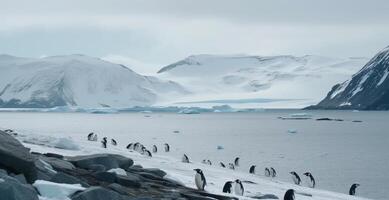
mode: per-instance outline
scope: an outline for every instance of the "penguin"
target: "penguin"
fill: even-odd
[[[355,195],[356,193],[356,188],[360,186],[361,185],[356,183],[354,184],[350,187],[349,194],[350,195]]]
[[[230,181],[227,181],[224,186],[223,189],[223,193],[231,193],[232,191],[231,192],[232,188],[232,183],[234,182]]]
[[[195,172],[196,170],[195,181],[196,187],[200,190],[202,190],[203,191],[207,183],[206,182],[205,176],[204,175],[201,169],[194,169]]]
[[[111,144],[115,146],[117,145],[117,143],[115,139],[111,139]]]
[[[94,133],[92,132],[90,133],[89,133],[87,137],[88,141],[92,141]]]
[[[244,192],[244,188],[242,182],[238,179],[236,180],[235,181],[235,189],[234,187],[235,193],[236,195],[243,196]]]
[[[107,148],[107,139],[105,136],[102,141],[101,140],[102,146],[103,148]]]
[[[271,177],[274,177],[272,178],[276,177],[277,174],[275,169],[272,167],[270,167]]]
[[[133,143],[131,143],[127,145],[126,148],[127,149],[132,149],[133,147]]]
[[[300,185],[301,181],[300,177],[299,176],[296,172],[292,171],[294,172],[290,172],[290,173],[292,176],[292,178],[294,182],[296,185]]]
[[[265,168],[265,175],[266,177],[270,177],[271,173],[269,169],[270,168]]]
[[[295,198],[294,194],[294,190],[292,189],[288,189],[290,190],[287,190],[284,196],[284,200],[294,200]]]
[[[152,154],[149,150],[145,149],[144,152],[144,154],[148,156],[148,157],[152,157]]]
[[[235,170],[235,167],[233,163],[229,163],[229,169]]]
[[[138,151],[139,147],[140,149],[140,144],[141,143],[137,142],[135,144],[134,142],[133,149],[133,150]]]
[[[305,177],[306,175],[309,180],[308,181],[308,186],[311,188],[315,188],[315,179],[314,178],[310,172],[308,172],[304,173]]]
[[[212,165],[212,162],[209,160],[207,160],[207,164],[210,165]]]
[[[223,168],[225,168],[226,167],[224,163],[222,162],[220,162],[220,166]]]
[[[207,163],[206,159],[203,159],[202,162],[203,164],[207,164]]]
[[[185,163],[189,163],[189,159],[187,155],[185,153],[182,158],[182,162]]]
[[[239,167],[239,163],[240,159],[239,157],[236,157],[234,161],[235,166]]]
[[[140,151],[138,151],[142,154],[143,154],[147,153],[145,152],[148,151],[145,146],[142,145]]]
[[[153,153],[157,153],[158,150],[156,145],[153,145],[153,150],[152,148]]]
[[[169,144],[165,143],[164,146],[165,152],[169,152],[170,151],[170,147]]]
[[[250,175],[251,174],[255,174],[255,171],[256,165],[252,165],[249,170]]]

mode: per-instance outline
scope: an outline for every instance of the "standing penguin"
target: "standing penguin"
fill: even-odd
[[[158,150],[156,145],[153,145],[153,150],[152,148],[153,153],[157,153]]]
[[[190,162],[188,157],[185,153],[182,158],[182,162],[185,163],[189,163]]]
[[[235,167],[233,163],[229,163],[229,169],[235,170]]]
[[[315,186],[315,180],[311,173],[309,172],[304,173],[305,177],[306,175],[308,179],[308,185],[310,188],[314,188]]]
[[[265,175],[266,177],[270,177],[271,173],[269,169],[270,168],[265,168]]]
[[[294,182],[296,185],[300,185],[301,181],[301,179],[297,173],[293,171],[289,173],[292,175],[292,178]]]
[[[149,157],[152,157],[152,153],[148,150],[146,149],[142,152]]]
[[[294,194],[294,190],[293,189],[289,189],[289,191],[288,189],[284,196],[284,200],[294,200],[295,198]]]
[[[226,167],[224,163],[222,162],[220,162],[220,166],[223,168],[225,168]]]
[[[277,174],[275,169],[272,167],[270,168],[271,176],[272,177],[274,177],[272,178],[276,177]]]
[[[165,143],[164,146],[165,152],[169,152],[170,151],[170,147],[169,144]]]
[[[356,183],[354,184],[350,187],[349,194],[350,195],[355,195],[356,193],[356,188],[360,186],[361,185]]]
[[[250,175],[251,174],[255,174],[255,171],[256,165],[252,165],[249,170]]]
[[[89,133],[87,137],[88,141],[92,141],[94,133],[92,132],[90,133]]]
[[[235,166],[239,167],[239,163],[240,159],[239,157],[236,157],[234,161]]]
[[[127,145],[126,148],[127,149],[132,149],[133,147],[133,143],[131,143]]]
[[[115,146],[117,145],[117,143],[115,139],[111,139],[111,144]]]
[[[97,135],[98,134],[94,134],[92,140],[93,141],[97,141],[98,140]]]
[[[103,148],[107,148],[107,139],[105,136],[102,141],[101,140],[102,146]]]
[[[204,175],[201,169],[194,169],[195,172],[196,170],[195,181],[196,187],[200,190],[204,190],[205,187],[207,183],[206,182],[205,176]]]
[[[238,179],[236,180],[235,181],[235,189],[234,187],[235,191],[235,194],[241,196],[243,196],[244,190],[244,188],[242,182]]]
[[[227,181],[224,186],[223,189],[223,193],[231,193],[232,191],[232,183],[234,182],[230,181]]]

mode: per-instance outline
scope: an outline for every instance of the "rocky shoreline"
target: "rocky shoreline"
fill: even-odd
[[[174,180],[165,177],[166,173],[160,169],[152,168],[143,168],[140,164],[135,165],[132,159],[121,155],[109,154],[96,154],[84,156],[74,156],[70,157],[52,153],[47,153],[43,154],[34,152],[24,146],[9,133],[0,130],[0,192],[3,200],[37,200],[42,196],[43,191],[38,182],[43,180],[46,185],[49,184],[54,193],[64,184],[79,184],[79,190],[73,188],[74,192],[71,192],[66,198],[73,200],[119,200],[142,199],[192,199],[205,200],[214,199],[227,200],[236,198],[213,194],[189,188]]]

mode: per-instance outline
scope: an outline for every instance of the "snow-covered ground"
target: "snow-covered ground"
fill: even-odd
[[[305,116],[343,118],[345,122],[319,122],[312,120],[279,120],[276,116],[296,116],[292,114],[299,112],[298,116],[302,116],[301,111],[265,111],[261,113],[252,113],[184,115],[161,113],[90,114],[82,113],[0,113],[0,128],[13,128],[25,137],[19,137],[32,151],[61,153],[68,156],[98,153],[113,153],[127,156],[145,167],[155,167],[168,171],[168,177],[176,179],[190,187],[195,187],[193,168],[199,168],[203,170],[208,182],[207,191],[220,194],[225,181],[238,179],[254,183],[243,182],[248,200],[251,195],[259,194],[274,194],[281,199],[287,189],[292,188],[301,193],[296,195],[296,199],[343,200],[364,199],[347,195],[349,188],[354,181],[362,185],[357,190],[357,195],[381,199],[385,199],[388,178],[386,174],[389,158],[386,152],[388,137],[379,130],[387,130],[385,120],[389,115],[385,112],[356,112],[312,111]],[[155,143],[160,150],[150,158],[135,152],[130,152],[125,148],[128,143],[137,141],[143,143],[149,150]],[[86,135],[93,130],[100,137],[107,136],[118,141],[118,146],[109,145],[107,149],[103,149],[99,142],[86,141]],[[240,166],[235,171],[219,167],[218,163],[222,161],[226,164],[237,156],[241,158]],[[308,188],[302,174],[307,170],[312,172],[317,182],[317,189]],[[289,173],[296,170],[304,180],[302,186],[293,185]],[[279,175],[273,179],[262,176],[264,167],[274,167]],[[253,164],[257,164],[257,175],[248,174],[248,168]],[[162,152],[164,142],[171,144],[171,153]],[[181,163],[183,153],[188,154],[191,164]],[[213,162],[212,166],[201,164],[202,159],[209,159]],[[323,188],[333,188],[336,192],[327,191]],[[362,120],[362,123],[354,123],[350,120]]]

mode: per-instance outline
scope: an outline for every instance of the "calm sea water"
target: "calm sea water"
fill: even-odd
[[[278,172],[279,180],[291,182],[289,171],[295,171],[300,174],[309,171],[316,177],[317,188],[340,192],[347,193],[351,184],[356,182],[362,184],[358,190],[359,195],[376,199],[386,199],[389,195],[389,112],[316,111],[308,111],[314,118],[327,117],[345,119],[341,122],[331,121],[301,120],[279,120],[278,116],[285,116],[302,111],[290,110],[267,110],[260,113],[207,113],[195,115],[188,115],[168,113],[153,113],[149,114],[139,113],[105,114],[65,113],[40,113],[0,112],[0,127],[16,129],[21,132],[45,135],[57,135],[70,136],[76,139],[85,139],[87,133],[93,131],[101,135],[115,138],[124,148],[128,143],[138,141],[149,146],[156,143],[161,149],[163,143],[168,142],[171,146],[172,150],[171,154],[179,159],[184,152],[194,161],[209,159],[215,163],[222,161],[226,163],[232,162],[235,156],[241,157],[241,166],[238,170],[248,171],[250,165],[255,164],[260,174],[265,167],[274,167]],[[288,130],[296,130],[298,133],[289,133]],[[350,122],[353,120],[361,120],[361,123]],[[219,145],[225,149],[218,150]]]

